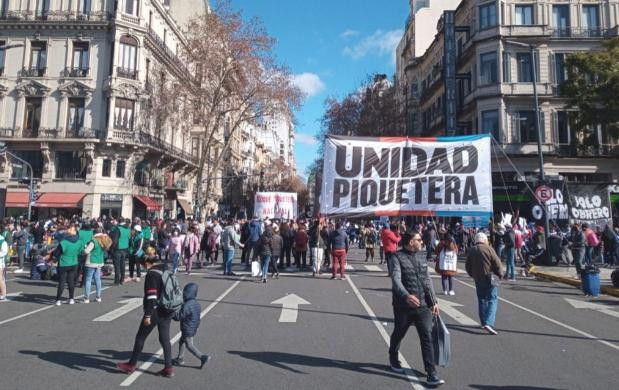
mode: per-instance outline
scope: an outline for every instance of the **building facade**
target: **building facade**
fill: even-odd
[[[599,50],[602,40],[619,35],[619,2],[574,0],[530,1],[463,0],[451,11],[445,12],[437,24],[437,36],[421,56],[406,55],[398,61],[398,87],[406,104],[410,134],[420,136],[455,135],[491,133],[495,141],[492,162],[494,181],[524,180],[539,175],[533,87],[534,73],[539,102],[539,115],[546,174],[552,177],[562,177],[575,182],[614,182],[618,181],[619,142],[599,125],[577,133],[571,123],[567,101],[559,95],[559,86],[566,78],[565,59],[570,53]],[[595,147],[578,147],[587,136],[595,138]]]
[[[177,109],[161,123],[153,122],[158,80],[187,77],[188,71],[178,57],[184,43],[182,32],[160,0],[1,0],[0,5],[0,47],[5,46],[0,55],[0,140],[6,142],[8,150],[31,164],[39,196],[34,204],[37,217],[60,214],[90,217],[108,216],[173,217],[191,215],[192,188],[199,161],[192,151],[191,126]],[[7,186],[7,213],[21,216],[28,203],[27,189],[19,180],[30,175],[26,168],[8,158],[0,163],[0,185]]]

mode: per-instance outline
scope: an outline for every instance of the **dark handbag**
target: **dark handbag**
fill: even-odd
[[[489,284],[494,287],[499,287],[499,281],[498,277],[494,274],[492,273],[490,273],[486,275]]]
[[[450,344],[450,334],[442,319],[438,316],[433,316],[432,339],[432,343],[434,354],[434,363],[441,367],[448,367],[451,353]]]

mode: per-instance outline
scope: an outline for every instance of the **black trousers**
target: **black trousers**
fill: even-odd
[[[213,260],[216,264],[218,258],[220,246],[219,244],[215,246],[217,247],[212,255]]]
[[[64,291],[65,286],[68,282],[69,294],[69,299],[74,299],[74,294],[76,278],[78,267],[77,265],[73,266],[58,266],[58,273],[59,283],[58,283],[56,300],[60,300]]]
[[[290,246],[284,246],[282,256],[282,264],[285,255],[286,263],[286,267],[290,267],[291,265],[291,257],[292,247]]]
[[[159,341],[164,353],[165,368],[169,368],[172,367],[172,349],[170,339],[170,329],[172,314],[168,315],[164,315],[157,310],[156,309],[151,317],[151,322],[149,326],[145,326],[142,319],[136,336],[133,351],[130,360],[130,364],[136,365],[139,357],[143,349],[145,341],[153,329],[157,326],[159,335]]]
[[[434,363],[434,352],[432,344],[432,314],[429,308],[426,307],[413,309],[411,308],[398,308],[394,307],[394,329],[390,341],[389,356],[393,359],[397,359],[400,346],[402,340],[405,336],[410,326],[414,324],[417,330],[420,342],[425,371],[429,374],[434,374],[436,371]]]
[[[141,277],[141,270],[140,259],[134,254],[133,254],[129,256],[129,274],[130,278],[133,278],[134,274],[134,269],[136,273],[136,277],[139,278]]]
[[[296,251],[294,252],[295,264],[296,266],[305,268],[306,267],[307,255],[307,251]]]
[[[124,282],[125,274],[125,263],[127,256],[127,250],[116,250],[113,254],[114,276],[114,284],[121,284]]]
[[[278,268],[279,256],[272,255],[274,256],[271,256],[270,266],[271,266],[273,271],[273,275],[275,274],[279,274]]]

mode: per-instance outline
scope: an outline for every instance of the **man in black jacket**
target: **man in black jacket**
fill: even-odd
[[[433,315],[439,315],[439,308],[428,270],[427,262],[421,248],[422,242],[421,235],[417,232],[403,234],[402,242],[405,247],[393,255],[391,275],[392,283],[392,301],[394,312],[394,328],[390,342],[389,354],[391,369],[396,372],[404,372],[398,358],[400,344],[410,326],[414,324],[419,336],[424,365],[427,375],[427,384],[434,386],[446,383],[437,376],[437,372],[434,363],[434,356],[432,342],[432,331]]]

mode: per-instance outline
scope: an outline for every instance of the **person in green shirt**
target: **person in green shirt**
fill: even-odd
[[[93,239],[94,231],[98,226],[95,220],[90,222],[84,221],[81,227],[78,232],[78,237],[80,241],[83,248]],[[76,275],[76,284],[77,284],[81,274],[82,276],[82,281],[79,287],[83,287],[85,274],[85,270],[86,254],[82,253],[79,257],[78,268]]]
[[[110,236],[113,242],[112,249],[114,268],[114,285],[122,285],[125,281],[125,262],[127,258],[130,238],[130,230],[127,226],[130,221],[121,218],[119,225],[114,225],[110,232]]]
[[[134,226],[133,234],[130,241],[129,256],[129,279],[125,281],[132,280],[136,282],[141,282],[141,270],[140,263],[141,259],[144,254],[144,242],[145,242],[141,226],[138,224]],[[134,279],[134,270],[136,271],[135,275],[136,277]]]
[[[94,237],[86,244],[84,252],[86,255],[84,283],[84,303],[89,303],[90,292],[93,276],[95,280],[96,290],[96,302],[101,302],[101,268],[104,264],[106,250],[104,246],[104,238],[106,235],[101,227],[96,227]]]
[[[78,260],[80,255],[83,251],[83,246],[77,234],[77,230],[75,225],[71,225],[67,230],[65,235],[54,251],[54,257],[56,260],[58,268],[58,277],[59,281],[57,291],[55,306],[61,306],[61,298],[64,291],[65,284],[68,283],[69,291],[69,304],[75,304],[74,295],[76,275],[78,267]]]

